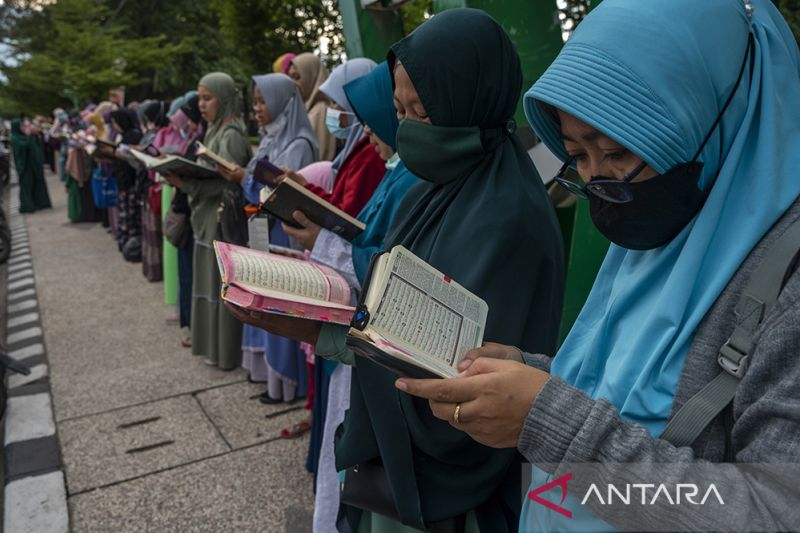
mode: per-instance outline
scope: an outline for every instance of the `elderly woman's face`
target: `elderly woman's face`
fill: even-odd
[[[601,176],[621,180],[641,163],[641,159],[625,147],[586,123],[562,110],[558,110],[564,144],[566,150],[571,158],[575,161],[578,173],[584,182],[589,182],[592,177]],[[643,181],[657,175],[656,171],[647,165],[632,181]]]
[[[397,62],[394,69],[395,88],[393,101],[397,112],[398,121],[406,119],[424,122],[428,124],[432,123],[407,72],[404,68],[401,63]]]

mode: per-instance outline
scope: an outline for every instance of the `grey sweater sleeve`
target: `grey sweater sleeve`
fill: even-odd
[[[552,361],[551,357],[543,354],[522,352],[523,362],[527,365],[549,373]]]
[[[663,483],[670,487],[688,481],[699,468],[717,468],[715,475],[719,487],[736,488],[727,491],[724,508],[718,513],[701,506],[675,505],[644,512],[641,507],[602,506],[589,499],[588,504],[595,514],[613,526],[622,529],[664,530],[665,526],[675,530],[742,530],[748,528],[767,530],[797,530],[800,524],[798,484],[770,483],[731,465],[716,465],[698,456],[692,447],[676,447],[667,441],[652,437],[644,426],[621,419],[618,410],[606,399],[594,399],[557,377],[551,377],[542,389],[531,407],[518,442],[518,448],[528,461],[556,476],[569,471],[569,465],[580,463],[602,463],[600,479],[593,479],[591,483],[615,483],[624,478],[623,463],[649,463],[649,483]],[[736,463],[785,463],[800,471],[800,419],[800,303],[800,277],[794,275],[757,335],[750,367],[738,387],[734,401],[732,439]],[[654,463],[671,463],[667,469]]]

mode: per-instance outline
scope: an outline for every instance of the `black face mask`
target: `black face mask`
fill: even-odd
[[[622,247],[635,250],[648,250],[660,247],[674,239],[701,210],[714,183],[709,184],[707,192],[700,191],[698,182],[703,166],[697,159],[713,133],[731,102],[741,81],[747,61],[753,47],[753,37],[750,33],[738,78],[731,93],[691,161],[674,166],[668,172],[643,181],[627,183],[633,198],[625,203],[614,203],[592,194],[588,195],[591,219],[599,231],[611,241]],[[613,178],[593,176],[589,183]]]
[[[593,195],[589,196],[591,218],[595,226],[606,238],[622,247],[635,250],[647,250],[662,246],[675,238],[700,210],[708,194],[699,189],[698,182],[703,166],[701,162],[690,162],[677,165],[665,173],[643,181],[628,183],[634,199],[629,202],[623,203],[613,203]],[[609,180],[605,177],[593,177],[591,181]]]

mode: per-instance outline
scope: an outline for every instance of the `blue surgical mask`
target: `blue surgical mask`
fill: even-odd
[[[352,128],[354,115],[350,113],[328,107],[326,115],[326,125],[331,134],[340,139],[346,139],[348,136]],[[349,126],[343,128],[340,125],[340,117],[343,113],[347,116]]]

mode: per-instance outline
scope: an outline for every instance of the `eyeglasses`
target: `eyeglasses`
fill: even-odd
[[[607,179],[593,180],[585,184],[579,184],[565,177],[567,171],[574,158],[570,158],[563,165],[553,179],[569,192],[581,198],[586,199],[590,196],[594,196],[613,203],[626,203],[632,201],[633,194],[628,183],[639,174],[648,165],[644,160],[627,175],[620,180],[612,179]]]

